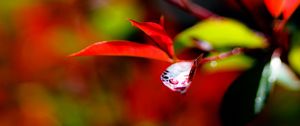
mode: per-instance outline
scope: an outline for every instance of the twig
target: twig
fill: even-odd
[[[219,17],[219,16],[208,10],[198,5],[193,3],[188,0],[165,0],[168,2],[172,4],[189,13],[190,13],[196,17],[201,20],[204,19],[206,19],[212,17]]]
[[[231,56],[240,54],[240,53],[244,52],[245,49],[243,48],[234,48],[234,49],[228,52],[220,53],[219,55],[215,56],[207,57],[202,59],[199,63],[202,64],[213,61],[223,59]]]

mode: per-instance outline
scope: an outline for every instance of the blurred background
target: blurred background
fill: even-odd
[[[161,15],[166,17],[167,30],[170,35],[174,36],[184,29],[196,23],[197,19],[162,0],[13,0],[9,1],[1,0],[0,5],[0,126],[195,126],[220,126],[218,111],[222,96],[232,81],[251,64],[252,60],[243,58],[239,60],[239,65],[231,64],[234,60],[230,62],[224,67],[211,68],[206,71],[198,71],[195,80],[186,95],[181,95],[173,92],[163,86],[160,80],[160,74],[170,64],[140,58],[122,57],[68,57],[69,54],[76,52],[92,43],[105,40],[115,40],[124,39],[144,43],[147,39],[142,32],[131,26],[127,19],[132,19],[140,21],[151,21],[158,22]],[[280,126],[284,125],[295,126],[300,124],[300,92],[288,90],[282,87],[276,86],[263,112],[253,121],[248,125],[267,125]],[[255,30],[254,24],[243,13],[239,12],[231,0],[215,0],[205,1],[198,0],[196,2],[223,16],[227,16],[239,20]],[[293,40],[295,44],[294,49],[291,55],[293,62],[293,68],[299,71],[300,61],[299,55],[300,31],[295,30],[298,24],[294,23],[290,27],[296,31]],[[291,17],[291,22],[297,22],[299,15],[299,10]]]

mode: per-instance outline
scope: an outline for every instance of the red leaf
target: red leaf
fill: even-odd
[[[289,18],[293,13],[299,5],[300,4],[300,0],[264,0],[266,6],[269,11],[273,17],[278,18],[282,13],[285,20],[289,19]]]
[[[126,41],[121,40],[118,40],[114,41],[108,41],[98,42],[93,44],[78,52],[72,54],[69,56],[94,56],[98,55],[109,56],[126,56],[141,57],[146,58],[159,60],[163,61],[172,62],[172,61],[165,52],[158,48],[154,46],[150,45],[142,44]]]
[[[264,0],[266,6],[269,11],[273,17],[277,18],[282,12],[284,7],[285,1],[286,0]]]
[[[157,45],[171,57],[174,57],[175,55],[174,53],[173,42],[172,40],[161,25],[156,23],[150,22],[137,22],[133,20],[129,20],[132,24],[134,26],[140,29],[141,30],[146,34],[152,39],[156,42]]]
[[[300,0],[289,0],[285,2],[285,6],[283,12],[283,18],[287,20],[288,18],[289,20],[289,18],[297,8],[299,6],[300,2]]]

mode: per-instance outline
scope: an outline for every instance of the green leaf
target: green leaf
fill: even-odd
[[[254,113],[257,114],[261,112],[264,106],[268,96],[273,86],[274,80],[270,79],[272,72],[272,68],[271,70],[270,64],[267,64],[264,68],[262,72],[261,78],[259,84],[259,85],[255,99],[254,108]]]
[[[288,57],[290,64],[293,69],[295,69],[295,70],[299,75],[300,73],[300,60],[299,56],[300,52],[300,46],[296,47],[293,47],[290,52]]]
[[[195,39],[203,40],[208,42],[216,48],[232,47],[235,46],[253,48],[263,48],[267,46],[266,40],[263,36],[256,33],[243,24],[235,20],[227,18],[212,18],[200,22],[192,27],[187,29],[178,35],[175,39],[176,42],[182,44],[186,46],[193,46],[192,38],[197,38]]]
[[[257,93],[255,100],[255,104],[254,108],[255,114],[257,114],[261,112],[263,108],[268,96],[272,89],[275,81],[278,80],[279,77],[282,71],[281,69],[283,65],[283,63],[282,63],[279,55],[278,54],[277,56],[278,52],[274,51],[271,61],[264,67],[260,81]],[[274,55],[275,54],[277,55]]]
[[[223,70],[245,70],[250,68],[253,64],[254,60],[246,55],[241,54],[239,55],[231,56],[227,58],[220,60],[210,62],[206,64],[204,64],[203,69],[208,72],[211,72]],[[216,54],[211,54],[212,56]]]
[[[248,122],[252,120],[255,116],[257,114],[261,111],[263,107],[271,89],[275,78],[276,78],[276,74],[272,74],[271,70],[274,65],[270,65],[269,60],[269,54],[262,54],[263,56],[256,60],[255,64],[247,71],[245,72],[233,82],[226,92],[223,98],[221,105],[220,112],[223,125],[229,126],[234,125],[244,125]],[[276,67],[276,61],[275,64]]]

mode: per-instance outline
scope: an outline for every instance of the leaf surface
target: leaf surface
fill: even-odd
[[[284,6],[285,0],[264,0],[264,2],[268,10],[271,14],[272,16],[276,18],[280,16],[279,15],[282,13]]]
[[[241,54],[237,55],[231,56],[221,60],[213,61],[203,65],[202,68],[204,70],[208,72],[226,71],[233,70],[245,70],[251,68],[252,64],[253,66],[254,61],[253,59],[243,54]],[[213,53],[209,55],[211,56],[218,55]]]
[[[173,42],[172,40],[161,25],[156,23],[150,22],[139,22],[132,20],[129,21],[133,24],[132,25],[140,29],[141,30],[151,38],[158,46],[159,47],[163,50],[170,56],[172,57],[176,55],[174,53]]]
[[[264,0],[264,2],[267,8],[273,17],[278,18],[282,13],[285,20],[289,19],[289,18],[297,8],[299,6],[300,2],[300,0]]]
[[[85,48],[78,52],[72,54],[69,56],[95,56],[99,55],[106,56],[126,56],[141,57],[146,58],[159,60],[163,61],[172,62],[172,61],[165,52],[158,48],[154,46],[145,44],[141,44],[128,41],[118,40],[114,41],[108,41],[98,42],[91,45]]]
[[[300,60],[299,56],[300,52],[300,46],[293,46],[290,52],[288,57],[290,64],[291,67],[299,74],[300,74]]]
[[[283,11],[283,18],[287,20],[292,15],[299,5],[300,4],[300,0],[285,0],[285,7]],[[275,1],[277,0],[272,0]]]
[[[238,46],[240,47],[255,48],[263,48],[267,46],[267,44],[264,37],[254,32],[246,26],[243,24],[237,21],[231,19],[225,18],[220,19],[218,18],[211,18],[213,19],[208,19],[203,21],[184,31],[178,35],[175,39],[175,41],[186,46],[193,46],[193,39],[196,39],[208,42],[209,43],[215,48],[222,48]]]

